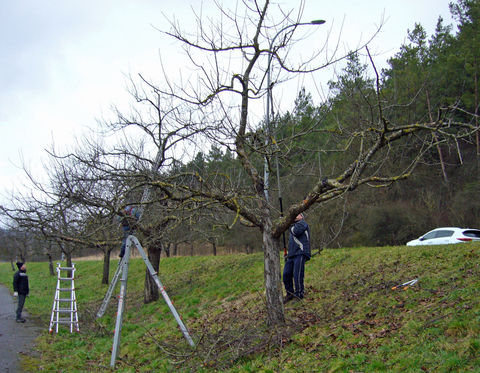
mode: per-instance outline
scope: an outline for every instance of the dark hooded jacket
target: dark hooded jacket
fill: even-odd
[[[303,219],[296,222],[290,227],[289,231],[290,233],[288,249],[288,257],[293,257],[299,255],[306,255],[307,260],[311,258],[310,245],[310,230],[308,224]]]
[[[16,266],[20,269],[14,274],[13,281],[13,287],[14,291],[21,295],[28,295],[29,293],[29,288],[28,275],[27,275],[25,270],[21,270],[20,268],[22,267],[23,263],[18,262]]]

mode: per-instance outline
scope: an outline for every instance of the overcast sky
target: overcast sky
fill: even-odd
[[[121,104],[125,99],[125,74],[150,73],[159,67],[159,51],[169,64],[175,64],[176,51],[166,53],[172,46],[157,29],[169,30],[165,17],[175,16],[185,27],[192,22],[192,7],[198,9],[202,1],[184,0],[167,1],[157,0],[52,0],[48,1],[26,0],[2,0],[0,4],[0,125],[3,140],[0,149],[0,192],[17,188],[20,182],[22,158],[31,167],[38,169],[45,150],[54,142],[68,147],[75,136],[81,136],[87,126],[93,127],[97,119],[110,110],[112,104]],[[304,21],[321,18],[326,20],[325,31],[339,29],[343,23],[342,44],[352,48],[370,35],[384,19],[383,30],[371,46],[371,50],[377,54],[376,61],[380,67],[385,67],[385,61],[397,52],[416,22],[421,23],[430,37],[434,31],[438,16],[442,16],[447,24],[453,23],[448,7],[449,0],[406,0],[398,1],[376,0],[363,1],[353,0],[306,0]],[[300,0],[279,0],[285,9],[294,9]],[[236,0],[223,0],[224,7],[235,6]],[[205,8],[210,8],[211,1],[203,0]]]

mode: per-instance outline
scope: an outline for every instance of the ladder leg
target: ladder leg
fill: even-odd
[[[76,331],[79,332],[78,313],[76,299],[75,288],[73,278],[73,274],[72,277],[72,285],[71,304],[71,309],[73,313],[72,318],[72,329],[73,327],[73,322],[75,325]],[[75,268],[74,270],[72,273],[76,272],[75,271]]]
[[[121,273],[122,273],[122,269],[125,255],[120,261],[118,265],[115,273],[110,284],[106,294],[98,312],[97,313],[97,318],[99,318],[103,316],[107,308],[107,307],[112,295]]]
[[[188,331],[181,318],[176,310],[159,278],[141,245],[138,240],[135,236],[130,236],[135,245],[140,253],[149,271],[161,292],[163,297],[171,311],[185,338],[192,347],[195,345]]]
[[[50,323],[49,330],[50,334],[53,330],[53,326],[55,323],[56,327],[56,331],[58,334],[58,312],[56,312],[57,307],[57,299],[59,299],[60,278],[59,270],[60,264],[59,262],[57,265],[57,282],[56,289],[54,297],[54,301],[53,301],[51,318]],[[56,323],[54,322],[57,321]]]
[[[59,301],[61,294],[61,290],[60,290],[62,285],[61,284],[61,266],[59,262],[58,265],[57,271],[58,275],[58,279],[57,281],[58,285],[57,296],[55,301],[56,307],[56,333],[58,334],[59,323],[60,319],[59,321],[60,316],[59,309],[60,306]]]
[[[70,333],[73,333],[74,322],[74,318],[76,314],[76,311],[74,305],[75,295],[75,291],[74,278],[75,270],[74,263],[72,267],[71,278],[71,285],[70,304]]]
[[[112,351],[110,367],[114,367],[118,354],[120,343],[122,325],[128,277],[128,268],[132,244],[135,244],[141,255],[150,273],[154,279],[172,313],[189,344],[194,347],[195,345],[186,327],[180,317],[159,279],[157,274],[153,268],[137,238],[131,234],[127,239],[125,253],[119,269],[122,274],[118,306]]]
[[[131,240],[127,239],[127,241],[125,253],[121,263],[122,264],[121,269],[122,276],[121,280],[119,298],[116,321],[114,337],[110,366],[114,368],[118,353],[120,344],[121,332],[123,320],[123,316],[127,286],[128,274],[128,268],[131,249]]]

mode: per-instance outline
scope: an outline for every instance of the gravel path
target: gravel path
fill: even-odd
[[[0,284],[0,372],[9,373],[25,372],[21,368],[21,360],[23,354],[28,355],[34,351],[34,340],[44,329],[35,324],[30,320],[27,312],[29,299],[27,297],[22,315],[27,319],[26,323],[16,323],[14,308],[16,304],[13,297],[8,288]]]

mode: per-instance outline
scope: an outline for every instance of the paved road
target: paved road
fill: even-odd
[[[31,354],[34,349],[34,339],[40,334],[42,330],[38,325],[34,325],[33,321],[29,319],[28,314],[25,309],[28,308],[28,297],[22,315],[27,319],[27,323],[16,323],[14,309],[14,300],[9,290],[4,286],[0,284],[0,371],[4,373],[11,373],[24,372],[21,368],[20,362],[23,354]]]

